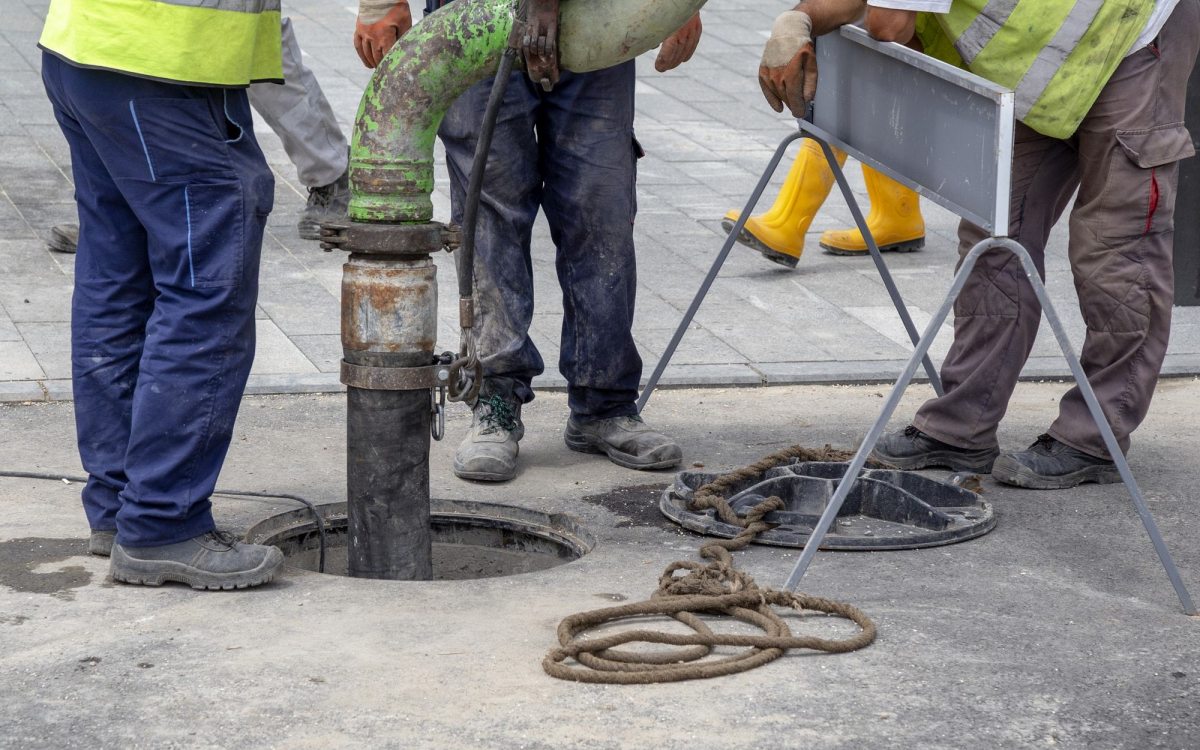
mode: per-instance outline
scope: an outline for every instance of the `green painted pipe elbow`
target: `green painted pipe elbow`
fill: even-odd
[[[351,198],[350,217],[356,222],[424,223],[432,220],[433,160],[434,138],[447,109],[469,86],[494,74],[512,29],[515,4],[513,0],[456,0],[421,21],[396,44],[377,69],[362,98],[354,127],[350,162]],[[706,0],[562,0],[559,34],[560,64],[563,69],[582,73],[616,65],[657,46],[702,7]]]

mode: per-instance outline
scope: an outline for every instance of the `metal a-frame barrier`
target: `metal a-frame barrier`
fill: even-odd
[[[1012,91],[897,45],[873,41],[860,28],[848,27],[820,39],[817,46],[821,81],[811,120],[799,121],[799,130],[781,141],[653,372],[639,400],[639,411],[644,407],[708,291],[790,145],[799,138],[813,138],[820,146],[915,349],[820,517],[784,587],[793,591],[802,579],[919,365],[924,367],[937,394],[942,395],[941,383],[927,353],[980,256],[988,252],[1009,252],[1018,257],[1063,354],[1185,614],[1197,615],[1196,606],[1182,579],[1029,254],[1021,244],[998,234],[1007,231],[1014,115]],[[993,235],[974,246],[961,262],[945,300],[919,336],[833,152],[834,145],[987,230]],[[904,129],[908,122],[922,126],[915,134]]]

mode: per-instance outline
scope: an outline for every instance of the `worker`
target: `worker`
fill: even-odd
[[[806,234],[818,211],[826,199],[834,182],[834,175],[819,144],[806,137],[771,208],[764,213],[750,216],[737,239],[740,243],[758,251],[768,260],[790,268],[796,267],[804,248]],[[863,163],[862,171],[870,203],[866,224],[881,252],[911,252],[924,247],[925,228],[917,193]],[[820,236],[819,244],[827,253],[844,256],[862,256],[868,253],[866,242],[859,228],[825,230]],[[723,218],[721,226],[730,233],[740,216],[740,211],[730,209]],[[839,166],[844,165],[847,154],[833,146]]]
[[[559,366],[567,381],[570,413],[564,436],[570,450],[604,454],[622,467],[645,470],[670,468],[681,462],[681,449],[672,439],[644,424],[635,407],[642,365],[632,334],[636,282],[634,266],[635,164],[642,152],[633,136],[635,65],[632,60],[607,69],[578,74],[565,71],[549,93],[521,72],[513,72],[496,127],[480,202],[474,275],[477,310],[475,329],[485,375],[470,429],[456,452],[452,470],[462,479],[505,482],[516,475],[519,442],[524,435],[520,409],[534,397],[530,381],[544,370],[543,360],[529,334],[534,307],[531,232],[539,208],[545,212],[557,251],[557,269],[565,303]],[[439,132],[446,149],[454,221],[461,222],[467,182],[492,80],[470,87],[447,112]],[[354,45],[365,65],[372,68],[412,23],[407,1],[361,0]],[[690,59],[702,31],[696,15],[662,44],[655,67],[662,72]]]
[[[1042,270],[1048,234],[1078,189],[1071,215],[1068,251],[1086,331],[1080,362],[1123,451],[1128,451],[1131,434],[1146,416],[1168,343],[1173,293],[1172,244],[1178,161],[1195,153],[1183,121],[1186,86],[1200,47],[1200,0],[1108,0],[1092,3],[1044,0],[999,3],[982,0],[870,0],[866,27],[875,38],[905,43],[916,34],[927,52],[1015,90],[1017,122],[1012,170],[1009,235],[1027,249]],[[934,467],[986,472],[1002,483],[1045,490],[1119,481],[1119,474],[1077,387],[1061,398],[1056,421],[1026,450],[1000,453],[996,433],[1040,324],[1040,308],[1017,257],[999,250],[981,255],[956,302],[954,340],[941,369],[945,395],[925,402],[909,426],[880,440],[873,455],[904,470]],[[758,73],[764,94],[778,112],[785,103],[798,116],[815,91],[817,75],[811,38],[854,19],[864,10],[862,0],[811,0],[777,18]],[[960,254],[987,237],[986,231],[964,220],[959,228]]]
[[[349,199],[348,172],[348,145],[330,105],[311,70],[304,65],[300,48],[290,18],[282,18],[281,23],[282,56],[284,81],[282,86],[269,82],[253,84],[247,89],[250,103],[279,137],[297,172],[298,179],[308,192],[306,205],[298,221],[297,232],[302,239],[319,240],[321,222],[343,219],[346,215]],[[47,245],[50,250],[74,254],[78,240],[78,224],[65,224],[52,227]]]
[[[278,548],[244,543],[215,527],[209,499],[226,454],[253,356],[259,257],[266,218],[272,208],[274,180],[254,136],[245,86],[252,82],[282,80],[278,4],[269,1],[233,11],[196,3],[137,0],[117,5],[101,0],[51,0],[40,41],[43,83],[70,149],[80,227],[72,307],[72,366],[78,446],[87,481],[81,494],[90,529],[89,552],[111,555],[110,574],[116,582],[155,585],[174,580],[202,589],[242,589],[271,581],[283,561]]]

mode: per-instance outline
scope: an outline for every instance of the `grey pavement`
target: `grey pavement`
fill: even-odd
[[[663,519],[652,500],[673,475],[622,470],[600,457],[569,452],[561,443],[566,396],[548,392],[527,407],[518,479],[498,486],[458,481],[449,472],[456,440],[433,444],[431,476],[434,497],[487,502],[575,518],[597,541],[582,560],[538,573],[478,580],[407,583],[350,579],[287,568],[279,581],[248,593],[204,593],[173,585],[155,589],[111,584],[105,560],[84,555],[87,528],[76,483],[0,478],[0,748],[23,750],[90,748],[381,748],[641,750],[926,749],[1193,750],[1200,746],[1200,619],[1184,616],[1121,484],[1051,492],[1020,491],[983,480],[984,499],[997,509],[998,526],[981,539],[918,551],[818,554],[800,590],[854,604],[877,622],[880,638],[863,651],[838,655],[797,652],[749,673],[690,683],[618,687],[573,684],[548,678],[539,667],[562,617],[647,597],[667,562],[697,559],[698,538]],[[884,388],[874,385],[670,390],[650,403],[653,421],[679,438],[688,462],[716,472],[742,465],[788,444],[854,446],[877,414]],[[344,398],[329,394],[249,397],[244,402],[219,486],[295,494],[323,504],[345,499]],[[1194,416],[1200,380],[1179,378],[1161,383],[1149,419],[1136,435],[1130,461],[1187,584],[1200,595]],[[79,475],[71,403],[0,404],[0,468]],[[1005,448],[1025,445],[1054,417],[1062,383],[1021,383],[999,437]],[[757,546],[736,555],[736,564],[765,586],[781,586],[796,559],[795,550]],[[235,531],[296,506],[288,501],[214,498],[216,522]],[[850,629],[826,617],[789,617],[797,634],[846,635]],[[897,425],[930,393],[928,386],[914,386],[899,409]],[[461,434],[470,415],[452,412],[447,434]],[[670,627],[654,619],[638,626]]]
[[[720,217],[729,208],[741,208],[778,141],[794,128],[793,121],[768,109],[754,80],[759,52],[773,17],[791,2],[754,3],[749,0],[715,0],[704,10],[705,33],[696,56],[675,72],[657,74],[650,53],[639,60],[637,136],[648,153],[639,165],[638,299],[634,333],[649,374],[721,245]],[[782,270],[742,247],[735,249],[666,374],[664,384],[695,385],[879,381],[894,380],[911,348],[870,260],[824,255],[815,243],[820,231],[849,225],[851,217],[840,196],[832,195],[812,227],[807,251],[796,271]],[[70,398],[69,305],[73,261],[43,247],[50,226],[74,219],[69,155],[41,88],[36,40],[48,0],[0,0],[0,295],[0,400]],[[297,237],[295,224],[306,195],[274,134],[259,121],[256,129],[277,178],[276,204],[264,249],[258,321],[259,346],[249,389],[253,393],[338,390],[340,267],[343,259]],[[347,133],[369,76],[352,51],[353,4],[314,0],[284,0],[305,55]],[[888,257],[888,263],[919,327],[923,327],[948,288],[955,258],[955,216],[926,201],[927,247],[923,252]],[[562,310],[549,234],[541,222],[535,234],[534,261],[538,307],[531,333],[550,369],[535,384],[547,389],[564,385],[556,369]],[[1084,334],[1066,258],[1064,230],[1052,240],[1047,263],[1049,289],[1077,347]],[[1200,373],[1200,308],[1177,308],[1166,374]],[[452,258],[440,259],[440,346],[457,349],[457,310]],[[1043,331],[1025,373],[1028,378],[1067,375],[1049,332]],[[435,203],[437,219],[450,217],[446,173],[439,154]],[[866,201],[860,170],[851,163],[846,170],[860,200]],[[949,343],[949,325],[932,350],[937,360]]]

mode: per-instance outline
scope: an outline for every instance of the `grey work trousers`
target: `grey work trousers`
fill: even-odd
[[[1145,418],[1168,345],[1173,297],[1173,223],[1179,160],[1195,154],[1184,120],[1185,89],[1200,47],[1200,0],[1181,0],[1155,42],[1124,59],[1071,139],[1052,139],[1018,123],[1013,164],[1009,235],[1028,250],[1044,279],[1044,252],[1048,235],[1078,187],[1078,196],[1070,216],[1069,257],[1086,329],[1081,363],[1123,450],[1128,451],[1130,434]],[[995,250],[980,257],[955,305],[954,339],[941,371],[946,394],[923,404],[912,424],[920,430],[950,445],[974,449],[996,446],[996,431],[1036,337],[1042,309],[1015,256]],[[1077,386],[1062,396],[1058,416],[1047,432],[1059,441],[1098,458],[1109,455]],[[960,257],[988,235],[980,228],[964,221],[959,229]]]
[[[330,105],[311,70],[303,64],[301,51],[289,18],[282,18],[281,26],[284,84],[264,83],[251,85],[248,89],[250,103],[282,141],[285,151],[297,170],[299,180],[305,187],[314,188],[331,184],[344,174],[348,165],[348,145]]]

